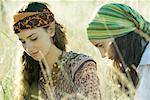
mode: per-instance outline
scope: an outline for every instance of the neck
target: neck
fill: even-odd
[[[55,45],[52,45],[50,48],[49,52],[48,53],[45,57],[46,58],[42,60],[46,66],[47,65],[51,70],[52,68],[54,64],[54,63],[58,62],[59,58],[62,54],[62,50],[58,49]]]

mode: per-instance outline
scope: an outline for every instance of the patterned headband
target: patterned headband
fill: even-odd
[[[15,34],[16,33],[18,33],[22,31],[23,30],[35,28],[40,27],[45,27],[49,26],[50,23],[54,21],[54,17],[53,13],[49,10],[47,9],[45,9],[41,12],[27,12],[19,13],[14,16],[14,22],[15,24],[13,26]]]

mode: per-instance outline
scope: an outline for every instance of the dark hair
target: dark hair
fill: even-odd
[[[47,3],[39,2],[31,2],[27,5],[24,5],[21,10],[18,11],[18,13],[29,12],[42,12],[44,8],[45,9],[48,9],[47,5],[48,7],[48,4]]]
[[[116,54],[115,52],[114,64],[115,64],[120,68],[122,72],[126,73],[125,70],[126,67],[130,68],[129,69],[129,73],[134,86],[136,87],[139,80],[136,70],[136,69],[139,64],[143,53],[146,46],[148,42],[142,37],[137,33],[133,31],[131,33],[130,31],[127,35],[120,37],[115,38],[115,40],[113,44],[112,44],[115,49]],[[119,52],[117,50],[118,48]],[[120,64],[116,64],[119,63],[120,63]],[[121,58],[122,56],[122,60]],[[119,65],[121,64],[121,66]]]
[[[24,88],[23,92],[20,88],[22,94],[19,95],[22,96],[24,97],[22,98],[29,99],[30,99],[30,95],[32,91],[32,86],[36,87],[38,89],[38,85],[39,79],[40,70],[41,70],[39,62],[35,60],[31,57],[25,52],[24,53],[22,57],[22,62],[24,66],[22,69],[22,78],[23,76],[21,84],[22,84]],[[64,51],[66,50],[66,45],[67,41],[66,39],[65,32],[62,31],[63,27],[64,26],[62,26],[56,22],[55,25],[56,25],[55,28],[55,35],[53,37],[54,45],[55,43],[56,47]],[[49,9],[48,8],[46,3],[34,2],[29,3],[26,7],[25,5],[18,13],[31,12],[42,12],[44,8],[45,9]],[[49,28],[47,27],[43,28],[46,30]],[[38,94],[38,90],[37,92],[37,93],[34,94]]]

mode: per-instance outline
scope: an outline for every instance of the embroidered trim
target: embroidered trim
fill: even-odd
[[[18,21],[13,25],[14,29],[14,32],[17,33],[18,33],[23,30],[28,29],[40,27],[45,27],[49,26],[50,23],[54,21],[54,16],[50,10],[46,9],[45,9],[41,12],[30,12],[20,13],[14,16],[14,21]],[[22,19],[19,19],[20,18]]]

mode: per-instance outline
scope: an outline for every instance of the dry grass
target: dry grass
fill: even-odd
[[[101,58],[100,55],[99,51],[87,40],[87,37],[85,29],[88,23],[88,21],[93,12],[97,7],[99,5],[110,2],[120,2],[125,3],[130,5],[139,11],[145,18],[149,20],[150,18],[150,13],[145,12],[149,6],[150,5],[148,1],[143,1],[137,0],[135,3],[135,0],[99,0],[97,1],[95,0],[87,2],[84,1],[80,2],[68,2],[65,0],[60,1],[62,2],[54,2],[50,1],[51,6],[57,20],[61,23],[67,27],[68,33],[67,35],[69,40],[67,41],[69,42],[68,46],[68,50],[72,50],[78,52],[79,52],[90,55],[91,56],[95,59],[98,65],[98,77],[99,75],[101,85],[100,86],[102,93],[103,100],[132,100],[135,90],[121,73],[114,69],[113,68],[110,61]],[[18,63],[19,59],[21,46],[19,45],[17,41],[17,37],[13,34],[11,24],[12,26],[12,13],[12,9],[16,10],[17,5],[18,5],[24,2],[17,2],[9,0],[5,1],[6,0],[1,0],[0,3],[0,57],[0,80],[4,89],[4,100],[15,100],[14,95],[18,93],[14,92],[17,86],[15,82],[17,81],[16,73],[18,73],[19,69]],[[120,89],[120,88],[114,79],[116,79],[118,75],[120,76],[119,80],[121,80],[124,84],[128,86],[130,91],[127,91],[130,93],[128,93],[124,90]],[[126,95],[130,94],[131,98]]]

